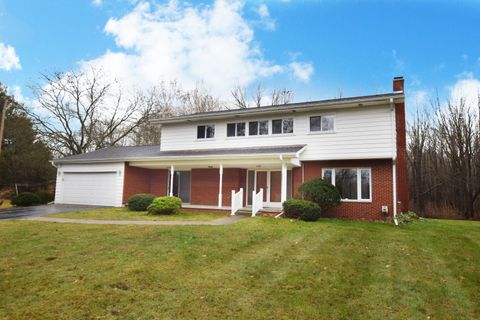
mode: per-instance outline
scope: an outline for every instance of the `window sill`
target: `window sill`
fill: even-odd
[[[215,138],[207,138],[201,139],[197,138],[196,140],[195,138],[195,141],[200,142],[210,141],[214,141],[217,139]]]
[[[295,136],[295,133],[283,133],[273,134],[272,132],[271,136],[275,137],[276,136],[280,137],[289,136]]]
[[[370,199],[363,200],[349,199],[341,199],[341,202],[350,203],[372,203],[372,200]]]
[[[311,135],[325,135],[334,134],[337,132],[335,131],[310,131],[306,134]]]

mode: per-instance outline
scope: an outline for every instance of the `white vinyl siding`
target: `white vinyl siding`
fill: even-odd
[[[227,138],[227,123],[238,122],[239,119],[215,120],[216,139],[206,139],[200,143],[196,138],[197,125],[203,125],[200,123],[166,124],[162,126],[161,143],[161,150],[203,149],[216,148],[232,148],[305,144],[307,147],[301,155],[301,161],[312,160],[355,159],[389,158],[393,156],[392,134],[394,129],[392,121],[392,111],[389,105],[370,107],[362,107],[346,109],[338,109],[328,114],[335,117],[334,132],[330,134],[318,134],[310,133],[310,116],[318,115],[318,112],[302,113],[288,113],[288,116],[265,116],[259,117],[251,116],[242,118],[242,122],[269,120],[269,125],[273,119],[279,119],[294,118],[294,132],[290,134],[273,134],[270,126],[269,134],[234,138],[236,144],[232,147],[232,138]]]
[[[111,163],[109,164],[67,164],[59,165],[57,172],[55,203],[70,204],[103,205],[101,206],[121,206],[123,194],[124,163]]]

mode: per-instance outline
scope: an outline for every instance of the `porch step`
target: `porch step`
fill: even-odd
[[[250,216],[252,215],[252,211],[248,209],[242,209],[238,210],[235,214],[235,215],[246,216]]]

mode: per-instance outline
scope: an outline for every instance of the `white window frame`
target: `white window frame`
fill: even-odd
[[[332,185],[336,186],[335,185],[335,178],[336,172],[334,172],[338,169],[353,169],[357,170],[357,199],[341,199],[342,202],[368,202],[366,203],[372,202],[372,192],[373,188],[372,173],[371,168],[367,167],[331,167],[327,168],[322,168],[322,180],[325,175],[325,171],[327,170],[331,170],[332,174]],[[368,170],[370,179],[369,180],[370,184],[369,193],[369,199],[362,199],[361,196],[361,170]]]
[[[249,137],[266,137],[271,135],[270,124],[271,126],[270,120],[268,119],[264,119],[262,120],[249,120],[245,123],[247,123],[246,128],[246,132]],[[255,135],[250,135],[250,123],[252,122],[257,122],[257,134]],[[260,134],[260,122],[266,122],[267,124],[267,134]]]
[[[270,120],[271,130],[271,132],[270,130],[272,136],[279,136],[290,135],[294,135],[295,133],[295,117],[283,117],[279,118],[275,118]],[[292,119],[292,132],[290,133],[284,133],[283,130],[283,121],[288,119]],[[273,130],[273,121],[275,120],[281,120],[282,122],[282,132],[280,133],[274,133]]]
[[[336,132],[336,118],[334,114],[316,114],[308,116],[308,126],[309,134],[331,134]],[[328,131],[323,131],[322,128],[318,131],[312,131],[311,129],[310,122],[312,117],[332,117],[333,119],[333,129]]]
[[[198,124],[196,127],[195,135],[197,141],[204,141],[208,140],[208,141],[216,139],[215,138],[217,133],[216,131],[215,124]],[[205,133],[203,138],[199,138],[198,135],[198,127],[201,127],[199,126],[204,126],[205,128]],[[214,130],[214,133],[213,137],[207,137],[207,128],[208,126],[212,126]]]
[[[230,139],[233,138],[244,138],[248,136],[248,121],[241,121],[239,122],[227,122],[226,125],[226,137]],[[237,129],[238,124],[241,124],[242,122],[245,126],[245,134],[242,136],[238,136],[237,133],[238,132]],[[228,136],[228,125],[230,124],[234,124],[235,126],[235,135],[233,136]]]

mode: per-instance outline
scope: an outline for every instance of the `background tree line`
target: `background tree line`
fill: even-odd
[[[409,124],[408,130],[409,188],[412,208],[425,216],[476,219],[480,219],[480,96],[475,105],[468,104],[466,100],[452,101],[443,104],[437,99],[431,106],[416,114]]]

